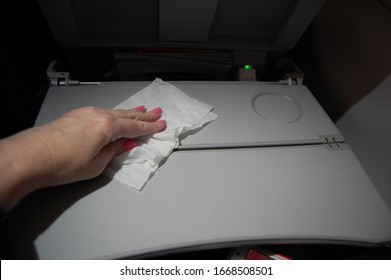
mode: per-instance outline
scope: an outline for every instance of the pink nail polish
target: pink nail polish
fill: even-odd
[[[159,123],[166,124],[166,121],[164,120],[158,120]]]
[[[147,108],[143,105],[139,106],[135,108],[134,109],[138,111],[143,111]]]
[[[158,108],[153,108],[155,109],[151,110],[151,112],[158,113],[162,113],[162,109],[160,107],[156,107]]]
[[[136,147],[138,146],[138,144],[136,140],[134,139],[130,139],[128,140],[127,140],[123,143],[123,147],[125,151],[127,151],[131,150]]]

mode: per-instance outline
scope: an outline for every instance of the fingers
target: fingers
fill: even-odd
[[[126,119],[120,119],[119,124],[119,130],[117,135],[121,135],[118,137],[131,138],[136,138],[140,136],[152,135],[165,129],[166,125],[166,121],[162,120],[159,120],[154,122],[142,121],[138,121]]]
[[[162,114],[162,109],[159,107],[155,108],[148,112],[146,112],[146,110],[145,106],[139,106],[137,107],[129,110],[119,109],[115,109],[110,111],[115,117],[127,119],[137,120],[151,122],[157,121],[161,116]]]
[[[162,131],[166,126],[166,122],[158,119],[162,116],[162,109],[159,107],[155,108],[150,111],[146,112],[145,106],[140,106],[133,109],[128,110],[120,109],[115,109],[110,111],[117,119],[116,126],[112,129],[114,129],[115,139],[124,138],[136,138],[140,136],[144,136],[153,134]]]
[[[166,126],[166,122],[162,120],[159,120],[162,115],[162,109],[159,107],[153,109],[147,112],[145,106],[139,106],[135,108],[127,110],[123,109],[118,109],[110,110],[110,113],[117,119],[113,125],[112,129],[113,133],[111,137],[113,140],[123,138],[136,138],[142,136],[150,135],[162,131]]]

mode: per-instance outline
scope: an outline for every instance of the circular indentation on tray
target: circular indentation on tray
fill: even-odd
[[[258,115],[265,119],[269,121],[281,123],[292,123],[297,121],[301,118],[303,114],[302,109],[299,103],[289,96],[284,94],[276,93],[260,93],[252,98],[252,104],[253,108]]]

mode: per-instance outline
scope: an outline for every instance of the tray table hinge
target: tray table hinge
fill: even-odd
[[[322,135],[320,137],[325,145],[326,147],[327,148],[331,150],[339,150],[343,149],[343,146],[341,144],[343,143],[343,139],[340,139],[341,137],[337,135]]]
[[[56,71],[56,67],[57,61],[52,61],[49,65],[46,72],[49,82],[50,86],[71,86],[80,85],[79,81],[75,80],[72,80],[69,72],[63,71]]]
[[[280,80],[279,83],[283,85],[287,85],[291,86],[296,85],[302,85],[302,79],[294,77],[289,77],[283,80]]]

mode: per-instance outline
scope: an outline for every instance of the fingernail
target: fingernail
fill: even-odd
[[[159,123],[166,124],[166,121],[164,120],[158,120]]]
[[[151,110],[151,112],[158,113],[162,113],[162,109],[160,107],[156,107],[158,108],[153,108],[155,109]]]
[[[125,151],[127,151],[131,150],[136,147],[138,146],[138,144],[136,140],[134,139],[130,139],[128,140],[127,140],[123,143],[123,147]]]
[[[143,105],[139,106],[135,108],[134,109],[138,111],[143,111],[147,108]]]

